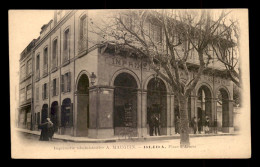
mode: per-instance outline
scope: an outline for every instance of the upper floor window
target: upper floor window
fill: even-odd
[[[65,92],[70,92],[71,84],[71,72],[67,72],[69,73],[65,73],[65,74],[61,76],[61,92],[67,93]]]
[[[58,80],[59,82],[58,78],[56,78],[52,80],[51,88],[52,96],[57,96],[58,94],[59,83]]]
[[[69,44],[68,46],[69,42],[69,29],[67,29],[64,33],[64,50],[68,50]]]
[[[27,85],[26,92],[26,97],[27,101],[29,99],[31,99],[32,95],[31,97],[32,90],[32,86],[30,84],[28,87]]]
[[[25,88],[24,88],[20,90],[20,101],[21,103],[25,101],[26,97],[25,90]]]
[[[129,17],[128,16],[124,16],[122,20],[124,23],[124,24],[126,27],[127,28],[130,30],[135,31],[135,21],[134,23],[135,18],[133,16]]]
[[[43,75],[48,73],[48,48],[47,46],[44,50],[43,55]]]
[[[86,33],[86,15],[85,15],[81,17],[80,20],[80,39],[81,41],[84,37]]]
[[[36,87],[36,101],[40,100],[39,99],[39,87]]]
[[[23,80],[26,76],[26,71],[25,66],[24,64],[21,68],[21,79]]]
[[[27,63],[27,73],[28,75],[32,73],[32,60],[30,59]]]
[[[39,70],[40,62],[40,55],[38,54],[36,58],[36,70]]]
[[[64,33],[64,42],[63,49],[64,53],[63,51],[64,57],[63,58],[63,62],[66,62],[69,58],[69,45],[70,41],[69,40],[70,35],[70,31],[68,28]]]
[[[78,50],[81,51],[87,49],[87,45],[88,47],[87,42],[88,42],[87,39],[87,18],[86,14],[84,15],[80,18],[79,29],[79,39]]]
[[[151,24],[150,33],[150,35],[153,40],[153,42],[157,43],[161,43],[162,41],[162,28],[160,26],[153,24]]]
[[[42,98],[43,100],[48,98],[48,84],[46,83],[42,85]]]
[[[65,11],[63,10],[58,10],[57,13],[57,21],[58,23],[65,14]]]
[[[36,57],[36,79],[39,79],[40,77],[40,69],[39,71],[40,65],[40,56],[39,53]]]
[[[52,53],[52,65],[53,69],[55,67],[57,67],[57,56],[58,48],[57,44],[57,40],[56,38],[53,42],[53,45],[52,50],[53,48]]]

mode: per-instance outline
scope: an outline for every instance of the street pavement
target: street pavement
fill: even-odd
[[[223,158],[246,157],[250,157],[250,144],[245,142],[239,135],[223,136],[214,136],[190,138],[190,147],[186,148],[180,148],[180,139],[166,139],[146,141],[142,140],[130,141],[121,141],[101,143],[81,143],[69,141],[64,141],[55,139],[51,141],[39,141],[39,136],[26,133],[20,133],[17,137],[19,140],[19,150],[23,150],[23,154],[19,157],[31,157],[62,158],[66,157],[69,158],[110,158],[114,157],[121,158],[149,158],[153,157],[162,158],[192,158],[196,157],[203,158]]]

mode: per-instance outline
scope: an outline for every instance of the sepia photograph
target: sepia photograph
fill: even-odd
[[[10,101],[11,155],[13,159],[68,159],[81,158],[85,159],[102,158],[149,158],[192,159],[251,158],[251,125],[250,86],[248,9],[114,9],[62,10],[8,10],[10,77]]]

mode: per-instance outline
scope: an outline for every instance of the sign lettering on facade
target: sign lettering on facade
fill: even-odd
[[[125,67],[133,69],[140,69],[142,65],[143,70],[148,70],[149,72],[150,68],[148,63],[144,61],[143,60],[142,64],[140,60],[134,60],[129,58],[115,57],[108,57],[110,58],[106,58],[106,62],[110,65],[116,66]]]
[[[227,85],[228,87],[229,83],[227,80],[226,80],[218,77],[214,77],[214,83],[218,84]],[[203,78],[208,81],[213,83],[213,76],[203,75]]]

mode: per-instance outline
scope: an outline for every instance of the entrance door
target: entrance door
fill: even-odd
[[[121,132],[127,127],[131,128],[132,129],[134,134],[137,136],[137,84],[134,78],[134,77],[127,73],[120,73],[115,79],[114,84],[115,88],[114,93],[114,123],[115,135],[117,135]]]
[[[83,74],[80,78],[78,82],[77,93],[77,136],[88,136],[89,120],[89,91],[88,86],[89,88],[89,82],[88,78],[86,74]]]
[[[50,118],[53,123],[55,132],[57,132],[58,128],[58,102],[56,101],[52,103],[51,107],[51,111]]]
[[[203,117],[202,110],[199,106],[197,109],[198,115],[198,119],[202,120]]]
[[[44,123],[46,120],[48,116],[48,105],[46,104],[44,104],[42,108],[41,122],[42,123]]]
[[[149,131],[148,129],[149,135],[153,135],[154,131],[152,125],[153,127],[154,118],[156,115],[159,119],[159,128],[160,134],[157,135],[167,135],[167,104],[166,91],[166,87],[163,81],[159,78],[152,78],[149,82],[147,86],[147,119],[149,126]]]

